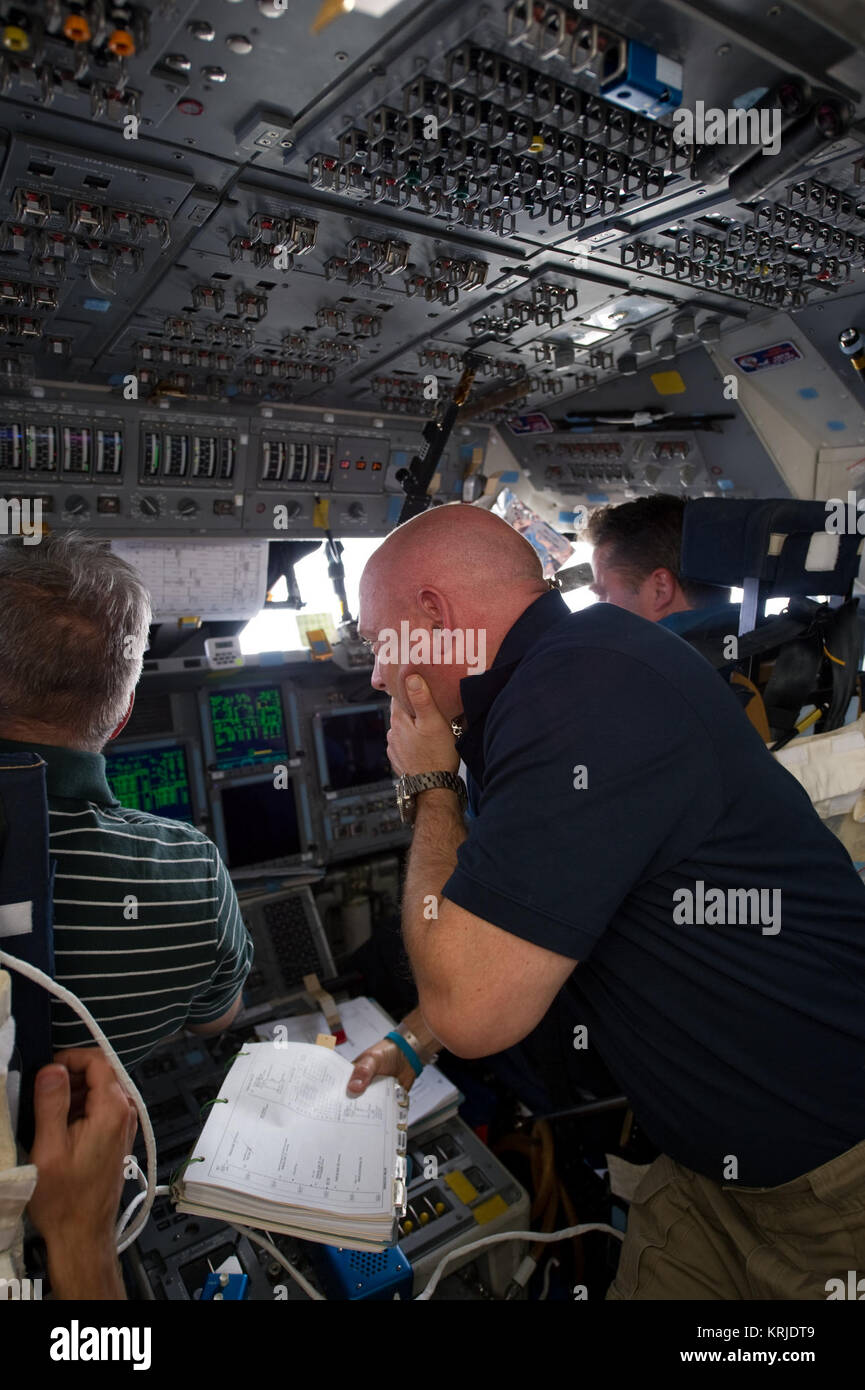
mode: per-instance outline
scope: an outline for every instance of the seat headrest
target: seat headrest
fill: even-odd
[[[740,587],[746,579],[758,579],[766,588],[766,596],[818,595],[847,595],[858,573],[865,536],[827,531],[828,510],[823,502],[792,499],[767,500],[703,498],[688,501],[685,505],[681,557],[681,576],[689,581]]]

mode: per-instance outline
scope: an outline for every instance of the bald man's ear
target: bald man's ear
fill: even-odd
[[[442,597],[436,590],[429,588],[423,588],[418,591],[416,598],[417,608],[435,625],[447,625],[447,618]]]

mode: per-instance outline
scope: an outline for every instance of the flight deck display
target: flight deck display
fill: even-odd
[[[287,755],[287,742],[281,695],[278,686],[226,689],[210,693],[209,704],[216,765],[222,771],[271,763]]]
[[[124,807],[145,811],[158,816],[184,821],[193,822],[193,811],[185,748],[180,744],[168,744],[135,750],[114,751],[106,754],[106,776],[112,791]]]
[[[320,716],[319,721],[323,783],[329,791],[339,791],[371,784],[393,778],[387,754],[387,731],[386,708],[383,703],[355,709],[348,708]]]

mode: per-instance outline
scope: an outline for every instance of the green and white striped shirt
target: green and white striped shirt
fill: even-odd
[[[233,886],[214,844],[193,826],[122,807],[107,785],[103,755],[0,739],[0,752],[34,751],[45,760],[49,812],[49,852],[56,865],[54,892],[55,978],[83,1001],[105,1032],[124,1064],[132,1067],[183,1025],[209,1023],[224,1014],[240,992],[252,963],[252,943],[241,916]],[[93,1043],[90,1033],[67,1005],[55,1000],[52,1015],[52,1040],[56,1050]]]

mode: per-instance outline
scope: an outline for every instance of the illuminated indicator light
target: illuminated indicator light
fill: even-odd
[[[364,470],[366,467],[366,459],[358,459],[355,466],[357,470]]]
[[[70,14],[64,21],[62,28],[64,35],[74,43],[87,42],[91,37],[91,29],[86,19],[81,14]]]
[[[350,469],[351,465],[351,461],[348,457],[340,461],[339,467],[344,470]]]
[[[202,114],[204,108],[202,103],[196,99],[188,98],[177,103],[177,108],[180,113],[190,116],[198,116]]]
[[[371,467],[371,471],[381,471],[382,467],[382,463],[379,461],[373,461]]]
[[[29,49],[30,41],[27,32],[19,26],[9,25],[4,27],[2,38],[3,47],[12,51],[19,52]]]
[[[114,55],[122,58],[134,56],[135,51],[135,43],[132,35],[128,30],[116,29],[109,37],[107,41],[107,47]]]

